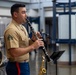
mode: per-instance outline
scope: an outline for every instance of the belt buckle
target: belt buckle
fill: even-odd
[[[28,62],[28,60],[23,60],[25,61],[21,61],[20,63]]]

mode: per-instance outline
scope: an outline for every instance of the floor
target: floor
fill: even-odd
[[[75,75],[76,75],[76,65],[70,65],[72,66],[66,65],[68,66],[62,65],[57,65],[52,62],[50,62],[44,61],[47,62],[43,64],[45,65],[44,68],[45,68],[47,73],[43,75]],[[41,65],[42,61],[42,57],[44,54],[41,50],[39,52],[38,50],[36,54],[33,50],[33,52],[31,52],[30,57],[30,63],[31,75],[41,75],[43,74],[40,74],[41,69],[39,68],[43,65]],[[40,71],[39,72],[39,70],[40,70]]]
[[[69,66],[61,65],[57,65],[52,62],[48,62],[45,60],[43,61],[45,61],[43,64],[42,62],[43,58],[42,60],[42,56],[44,56],[44,54],[42,50],[37,50],[36,52],[34,51],[33,50],[30,54],[30,67],[31,75],[76,75],[76,71],[75,73],[76,69],[76,65]],[[6,75],[5,70],[5,63],[4,65],[0,67],[0,75]],[[47,73],[40,74],[40,72],[42,72],[40,68],[43,68],[41,69],[45,68],[46,72]],[[49,51],[49,53],[50,53],[50,52]]]

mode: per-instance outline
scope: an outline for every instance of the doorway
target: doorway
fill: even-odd
[[[52,40],[53,30],[53,17],[46,17],[45,20],[45,33],[51,37]],[[58,17],[56,17],[56,38],[58,38]]]

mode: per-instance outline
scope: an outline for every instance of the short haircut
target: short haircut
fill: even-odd
[[[18,12],[19,8],[21,7],[25,7],[25,5],[23,4],[15,4],[11,6],[11,14],[12,16],[14,12]]]

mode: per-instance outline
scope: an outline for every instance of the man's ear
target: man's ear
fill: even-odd
[[[14,12],[14,17],[17,17],[17,12]]]

